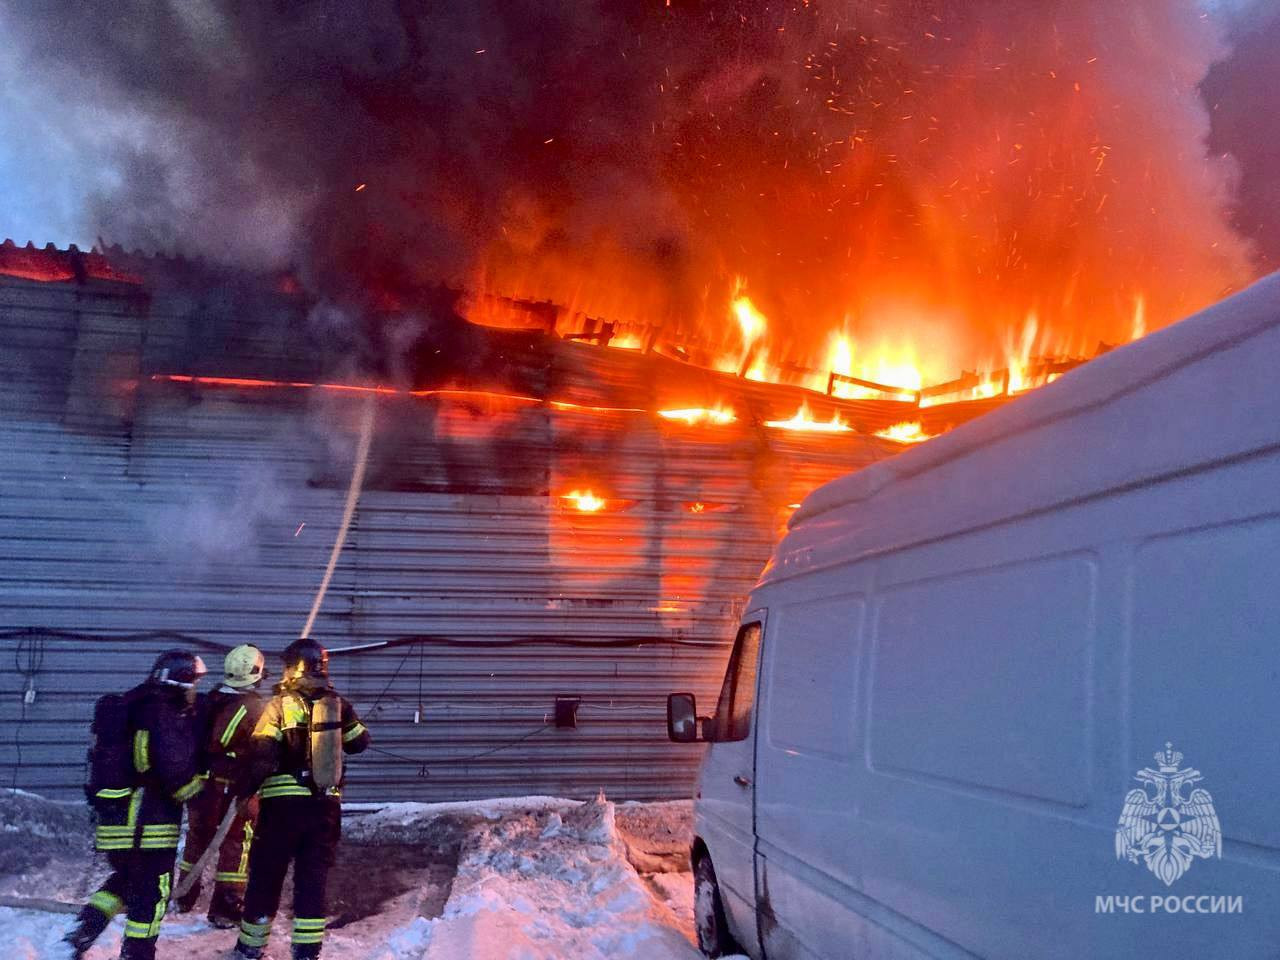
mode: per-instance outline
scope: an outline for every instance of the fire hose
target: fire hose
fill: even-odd
[[[361,430],[351,479],[346,496],[343,515],[321,583],[300,636],[303,640],[309,636],[325,596],[346,538],[362,488],[372,437],[375,411],[374,399],[371,395],[366,400],[361,422]],[[171,899],[175,901],[181,899],[198,880],[210,861],[220,848],[240,809],[242,801],[236,798],[230,805],[211,841],[187,873],[174,888]]]
[[[174,887],[170,899],[176,902],[186,895],[194,884],[198,881],[211,859],[217,854],[231,827],[241,806],[241,799],[235,798],[231,803],[209,844],[191,868]]]
[[[302,639],[308,638],[326,594],[347,534],[362,487],[372,437],[374,418],[374,399],[371,395],[366,401],[361,423],[361,431],[353,471],[346,498],[343,516],[320,587],[315,597],[308,617],[300,635]]]

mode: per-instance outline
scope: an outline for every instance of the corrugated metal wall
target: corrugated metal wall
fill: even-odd
[[[205,279],[135,284],[94,279],[48,283],[0,277],[0,770],[0,783],[58,796],[77,791],[92,699],[136,682],[174,633],[199,638],[216,670],[222,649],[247,640],[278,652],[303,626],[340,519],[362,404],[377,404],[372,458],[359,508],[314,635],[333,649],[391,639],[391,646],[333,657],[335,682],[369,720],[379,750],[350,765],[351,799],[435,799],[538,793],[646,798],[688,796],[700,750],[665,740],[665,694],[687,688],[705,701],[715,695],[737,612],[792,505],[815,485],[896,449],[861,434],[807,435],[764,428],[761,421],[793,415],[804,393],[691,370],[674,361],[525,335],[482,332],[496,365],[447,386],[510,390],[557,404],[462,393],[374,396],[320,388],[217,385],[170,379],[171,374],[316,382],[334,368],[305,323],[305,306],[289,296],[229,295]],[[904,404],[813,400],[815,417],[837,410],[867,431],[902,419]],[[740,419],[724,427],[688,426],[654,416],[654,409],[732,404]],[[577,730],[550,727],[554,696],[582,697]],[[605,511],[583,514],[561,495],[587,487],[610,503]]]

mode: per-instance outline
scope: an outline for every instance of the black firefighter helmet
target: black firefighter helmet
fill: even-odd
[[[284,670],[283,682],[287,684],[297,682],[306,678],[316,681],[328,682],[328,652],[320,643],[308,638],[304,638],[295,641],[286,648],[282,655]]]
[[[202,677],[206,675],[207,669],[202,659],[197,655],[189,651],[178,649],[171,649],[163,652],[156,658],[146,683],[154,689],[165,689],[180,697],[189,706],[195,704],[197,695],[196,686]]]
[[[207,672],[205,664],[199,656],[189,651],[178,649],[170,649],[159,654],[147,679],[152,683],[192,689]]]

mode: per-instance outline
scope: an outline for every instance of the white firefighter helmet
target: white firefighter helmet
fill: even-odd
[[[227,653],[224,662],[225,683],[230,687],[239,688],[251,686],[261,681],[265,674],[265,658],[261,651],[253,644],[244,644],[236,647]]]

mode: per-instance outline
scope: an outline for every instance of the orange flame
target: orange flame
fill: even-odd
[[[921,397],[919,403],[921,408],[958,402],[987,399],[1001,395],[1004,391],[1003,377],[987,373],[978,383],[969,387],[959,388],[954,391]]]
[[[743,345],[748,348],[753,345],[763,334],[767,328],[767,318],[755,307],[750,298],[744,295],[737,295],[732,302],[732,310],[739,323]]]
[[[1006,356],[1008,376],[1007,392],[1011,394],[1021,392],[1033,386],[1029,377],[1028,368],[1039,327],[1038,317],[1032,311],[1026,317],[1016,343],[1006,343]]]
[[[735,373],[741,372],[748,380],[766,382],[770,380],[767,368],[767,352],[758,344],[768,329],[768,318],[757,309],[749,297],[741,293],[745,281],[738,277],[730,309],[737,320],[741,336],[741,353],[736,363],[726,363],[724,358],[717,364],[717,368]]]
[[[816,421],[812,419],[807,402],[803,402],[792,419],[765,421],[765,426],[772,428],[811,432],[822,432],[829,433],[848,432],[853,429],[840,418],[838,413],[834,414],[830,421]]]
[[[846,399],[877,399],[915,401],[914,391],[920,390],[924,382],[924,377],[914,348],[909,344],[897,349],[882,343],[871,354],[868,359],[855,364],[856,344],[846,333],[838,332],[831,335],[828,349],[827,368],[832,373],[911,391],[896,394],[861,385],[836,380],[832,385],[831,392],[833,396]],[[814,388],[825,390],[827,385],[825,374],[819,383],[814,381]]]
[[[714,409],[696,408],[665,410],[658,411],[659,416],[669,420],[683,422],[691,426],[698,424],[722,425],[734,422],[736,418],[732,410],[727,410],[719,407]]]
[[[896,442],[906,444],[915,444],[931,439],[933,435],[924,432],[922,425],[919,421],[908,421],[899,423],[880,431],[876,432],[876,436]]]
[[[608,341],[608,346],[616,349],[633,350],[639,350],[643,348],[643,340],[638,334],[632,333],[628,333],[620,336],[615,336]]]
[[[604,510],[607,505],[608,501],[595,495],[591,490],[578,490],[574,489],[561,497],[562,502],[567,506],[586,513],[595,513]]]
[[[1143,337],[1147,333],[1146,324],[1146,307],[1144,295],[1138,294],[1135,299],[1134,313],[1132,323],[1131,340],[1137,340]]]
[[[853,377],[853,364],[854,348],[852,339],[844,333],[832,333],[830,340],[828,362],[828,367],[831,372]]]

